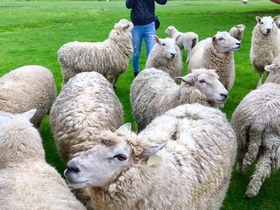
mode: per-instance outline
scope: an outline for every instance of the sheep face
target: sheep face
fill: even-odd
[[[222,53],[233,51],[237,51],[240,49],[241,45],[240,41],[231,36],[228,32],[218,32],[212,39],[213,45],[217,52]]]
[[[166,58],[171,59],[175,58],[176,54],[176,43],[174,39],[170,38],[161,39],[156,36],[153,36],[153,38],[158,46],[160,49],[161,47],[161,51],[165,53],[166,57]]]
[[[266,35],[270,34],[273,30],[273,25],[275,21],[278,17],[275,17],[274,19],[270,16],[266,16],[262,17],[256,16],[256,18],[260,32],[265,35]]]
[[[68,181],[74,188],[78,189],[86,187],[88,185],[94,187],[104,187],[111,180],[120,173],[126,168],[133,164],[139,164],[143,160],[155,153],[165,145],[153,146],[143,146],[142,143],[144,142],[137,142],[137,135],[127,135],[131,137],[116,135],[108,131],[104,131],[100,136],[100,141],[91,149],[83,153],[79,156],[74,158],[68,162],[67,167],[64,174]],[[127,129],[127,131],[131,132],[126,123],[119,130]]]
[[[193,86],[200,90],[200,92],[204,94],[209,102],[214,102],[218,104],[224,104],[226,101],[228,96],[228,92],[222,83],[220,82],[219,77],[214,69],[206,69],[202,68],[200,69],[194,69],[193,68],[192,73],[190,73],[184,77],[181,78],[181,80],[189,85]]]

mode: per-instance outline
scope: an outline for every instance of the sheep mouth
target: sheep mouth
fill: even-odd
[[[80,182],[75,181],[72,179],[68,177],[66,177],[66,179],[67,183],[71,185],[74,189],[79,189],[85,187],[87,184],[87,180],[85,181],[78,181]]]
[[[238,46],[231,49],[234,51],[240,50],[241,46]]]
[[[215,99],[215,102],[219,104],[224,104],[225,103],[227,99]]]

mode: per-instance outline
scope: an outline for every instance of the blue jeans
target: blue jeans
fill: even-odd
[[[139,73],[140,71],[140,59],[142,44],[143,39],[144,39],[146,47],[146,58],[147,58],[151,50],[155,43],[155,42],[152,37],[152,36],[156,34],[155,25],[153,21],[152,23],[145,25],[138,26],[134,26],[133,31],[132,29],[132,34],[133,54],[133,69],[134,73]]]

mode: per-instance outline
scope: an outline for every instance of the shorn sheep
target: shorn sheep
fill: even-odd
[[[106,78],[110,81],[114,88],[116,88],[117,82],[120,74],[121,74],[127,70],[130,58],[133,51],[132,42],[132,38],[131,31],[133,27],[132,23],[125,19],[121,19],[116,25],[115,23],[114,29],[110,33],[108,39],[102,42],[71,42],[64,45],[58,50],[58,61],[61,67],[63,78],[63,84],[67,83],[68,80],[76,74],[82,72],[96,71],[102,74]]]
[[[239,24],[237,25],[236,25],[231,28],[229,34],[230,32],[230,35],[237,39],[237,40],[242,41],[242,40],[244,36],[244,32],[246,28],[247,27],[243,24]]]
[[[0,198],[1,210],[63,210],[67,209],[72,210],[85,210],[85,208],[75,197],[70,191],[65,181],[56,170],[45,161],[45,155],[40,135],[37,129],[29,122],[37,109],[33,109],[21,114],[13,114],[0,111]]]
[[[197,69],[183,77],[177,78],[182,81],[181,85],[176,84],[175,81],[170,78],[168,74],[160,70],[153,68],[143,70],[134,80],[131,86],[130,95],[130,99],[134,118],[137,124],[137,130],[140,131],[144,129],[154,118],[181,104],[188,103],[193,103],[197,102],[206,105],[216,107],[226,102],[228,94],[228,92],[224,87],[219,80],[219,77],[214,70],[202,69]]]
[[[71,185],[77,188],[87,188],[90,192],[93,209],[113,210],[136,209],[140,210],[155,209],[205,209],[213,210],[221,207],[227,191],[236,154],[236,139],[235,134],[225,116],[220,110],[198,104],[187,104],[176,107],[157,118],[144,130],[137,136],[132,132],[127,124],[123,126],[114,134],[108,132],[99,134],[99,143],[90,150],[71,160],[68,164],[64,174]]]
[[[97,72],[84,72],[76,75],[67,82],[63,87],[61,92],[58,96],[51,109],[50,114],[50,124],[52,132],[56,141],[57,148],[62,159],[66,163],[71,159],[77,156],[82,152],[90,149],[95,145],[97,141],[95,133],[98,131],[107,130],[114,131],[124,123],[122,106],[114,91],[113,87],[104,76]],[[74,191],[77,197],[90,209],[87,193],[83,191]]]
[[[273,60],[276,56],[280,54],[280,33],[276,24],[280,19],[280,15],[273,18],[270,16],[266,16],[262,17],[256,16],[257,23],[253,30],[252,35],[251,41],[250,58],[254,71],[259,74],[259,81],[257,87],[259,87],[262,83],[264,71],[264,66],[271,64]]]
[[[193,48],[191,56],[188,67],[189,73],[194,69],[201,68],[212,69],[216,69],[222,83],[229,92],[234,84],[235,76],[235,70],[234,51],[238,51],[240,49],[241,45],[240,41],[231,36],[228,32],[217,32],[217,34],[211,38],[208,38],[201,41]]]
[[[174,79],[179,76],[182,76],[183,63],[182,62],[182,56],[179,48],[176,44],[174,39],[169,38],[161,39],[156,36],[153,36],[153,40],[154,39],[156,43],[152,49],[150,53],[146,62],[146,67],[144,68],[156,68],[168,73],[172,79]]]
[[[266,178],[270,175],[272,171],[276,171],[280,166],[280,120],[279,122],[280,114],[280,56],[275,63],[265,66],[265,69],[269,70],[270,73],[265,83],[245,96],[233,113],[231,122],[233,127],[236,132],[238,143],[237,169],[240,174],[245,174],[249,166],[253,164],[257,160],[254,172],[246,190],[245,197],[251,198],[257,195]]]
[[[187,55],[187,57],[186,62],[188,63],[190,58],[191,52],[193,47],[198,43],[199,39],[197,34],[193,32],[180,32],[173,26],[168,26],[166,30],[165,29],[165,34],[174,39],[175,39],[176,43],[180,49],[184,49],[186,51]]]
[[[0,110],[3,111],[13,113],[22,113],[31,109],[37,109],[37,111],[31,120],[35,127],[39,128],[42,120],[49,112],[52,105],[55,100],[57,92],[55,83],[54,78],[52,72],[48,69],[42,66],[34,65],[27,65],[16,69],[9,72],[1,77],[0,78]]]

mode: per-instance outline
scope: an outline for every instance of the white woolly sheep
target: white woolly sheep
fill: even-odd
[[[239,173],[245,174],[248,168],[254,161],[258,159],[254,172],[246,191],[245,196],[250,198],[256,196],[266,178],[270,175],[272,171],[276,171],[280,166],[280,121],[279,123],[280,111],[279,109],[280,105],[280,55],[277,60],[272,64],[264,67],[265,69],[271,71],[265,83],[244,97],[232,115],[231,123],[237,135],[238,145],[237,168]]]
[[[63,87],[61,92],[58,96],[51,109],[50,114],[50,123],[51,129],[56,141],[58,151],[63,161],[66,163],[71,159],[79,155],[80,153],[89,149],[96,144],[96,140],[95,131],[106,130],[114,131],[123,124],[123,111],[121,103],[117,97],[111,84],[102,75],[97,72],[84,72],[76,75],[67,82]],[[90,209],[88,205],[88,197],[86,192],[82,191],[74,191],[77,197]]]
[[[182,81],[181,85],[176,84],[174,80],[172,80],[166,72],[152,68],[143,70],[134,80],[131,86],[130,95],[130,100],[134,117],[137,124],[137,130],[140,131],[146,127],[155,117],[164,113],[168,110],[181,104],[198,102],[199,103],[210,106],[217,107],[221,104],[223,104],[227,101],[228,92],[219,80],[219,77],[214,70],[204,69],[197,69],[183,77],[177,78]]]
[[[114,134],[109,132],[100,134],[98,143],[90,150],[71,160],[68,164],[64,174],[71,185],[76,188],[87,188],[90,192],[93,209],[113,210],[136,209],[142,210],[151,209],[207,209],[212,210],[220,208],[227,192],[236,154],[236,139],[235,134],[225,116],[220,110],[198,104],[186,104],[175,108],[158,117],[143,131],[137,136],[131,132],[129,125],[124,125]]]
[[[39,128],[42,121],[46,114],[48,114],[52,105],[55,100],[57,92],[55,83],[54,78],[52,72],[48,69],[42,66],[34,65],[27,65],[16,69],[9,72],[1,77],[0,78],[0,110],[12,113],[22,113],[31,109],[37,108],[37,111],[31,121],[35,126],[37,128]]]
[[[174,26],[168,26],[166,30],[165,29],[165,34],[174,39],[175,39],[176,43],[180,49],[184,49],[186,51],[187,55],[186,63],[188,63],[190,58],[191,52],[193,47],[198,43],[199,39],[197,34],[193,32],[187,32],[183,33],[178,31]]]
[[[120,74],[121,74],[127,70],[131,54],[133,52],[131,31],[133,27],[132,23],[122,18],[114,27],[109,36],[105,41],[101,42],[71,42],[64,45],[59,49],[58,54],[58,61],[60,64],[62,70],[63,80],[63,84],[67,83],[68,80],[76,74],[82,72],[96,71],[100,73],[112,83],[113,87],[116,88],[117,82]]]
[[[231,28],[229,34],[230,32],[230,35],[237,39],[237,40],[242,41],[244,34],[244,30],[245,32],[246,26],[243,24],[240,24],[236,25]]]
[[[240,49],[241,43],[227,32],[217,32],[217,34],[211,38],[208,38],[201,41],[193,48],[191,56],[188,67],[189,73],[194,69],[201,68],[212,69],[216,69],[217,73],[220,77],[222,83],[229,92],[234,84],[235,76],[235,66],[234,55],[233,51],[236,51]]]
[[[161,70],[169,74],[171,78],[175,80],[176,77],[181,76],[182,76],[183,63],[182,62],[182,56],[179,48],[176,44],[174,39],[169,38],[161,39],[156,36],[153,36],[154,41],[155,39],[155,44],[150,53],[146,62],[146,67],[144,68],[156,68]]]
[[[13,114],[0,111],[0,196],[1,210],[40,210],[44,209],[63,210],[67,209],[76,210],[85,210],[85,208],[75,197],[70,191],[65,181],[56,170],[45,161],[45,155],[40,135],[37,129],[35,129],[29,121],[37,110],[33,109],[22,114]]]
[[[257,195],[266,177],[270,175],[271,171],[279,168],[280,138],[280,125],[279,120],[280,114],[279,110],[280,104],[280,85],[273,83],[265,83],[245,96],[234,112],[232,118],[232,125],[237,134],[238,144],[238,172],[242,174],[246,173],[249,166],[258,158],[255,171],[245,193],[245,197],[251,198]]]
[[[84,72],[76,75],[65,84],[53,105],[50,112],[50,123],[51,129],[56,141],[59,153],[64,162],[67,162],[76,156],[81,152],[90,149],[96,142],[95,136],[94,134],[96,130],[109,130],[113,131],[120,127],[123,123],[123,111],[122,106],[114,91],[111,84],[98,72]]]
[[[280,15],[273,18],[270,16],[266,16],[262,17],[256,16],[257,23],[253,30],[252,35],[251,41],[250,58],[254,71],[259,74],[259,81],[257,87],[259,87],[262,83],[264,71],[264,66],[271,64],[273,60],[276,56],[280,54],[280,35],[279,30],[275,22],[280,21]]]

